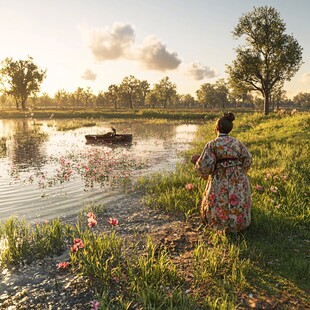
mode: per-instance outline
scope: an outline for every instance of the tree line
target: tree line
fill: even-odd
[[[111,84],[106,91],[100,91],[96,96],[89,87],[85,89],[80,87],[71,93],[63,89],[57,91],[53,98],[46,94],[38,95],[41,84],[46,76],[46,71],[38,67],[30,56],[25,60],[15,60],[8,58],[1,62],[0,77],[3,92],[0,98],[1,107],[8,107],[13,105],[18,109],[26,109],[26,103],[28,99],[28,107],[37,108],[78,108],[113,107],[114,109],[123,108],[193,108],[223,109],[229,107],[247,107],[264,109],[264,114],[268,114],[271,108],[275,109],[281,106],[297,105],[303,108],[309,108],[309,93],[300,93],[291,100],[286,98],[286,93],[283,87],[285,81],[290,81],[302,65],[302,48],[294,37],[285,33],[286,26],[278,11],[271,7],[266,6],[255,8],[250,12],[243,14],[233,32],[235,39],[244,38],[244,44],[236,48],[236,57],[231,64],[227,66],[228,79],[220,79],[214,83],[203,83],[196,92],[196,99],[190,94],[177,94],[176,85],[166,76],[152,86],[145,80],[140,80],[132,75],[126,76],[120,84]]]

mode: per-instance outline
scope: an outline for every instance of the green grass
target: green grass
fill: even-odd
[[[253,156],[253,164],[249,172],[252,189],[252,225],[243,233],[228,234],[199,227],[199,237],[190,250],[173,253],[166,247],[157,245],[148,237],[142,248],[135,243],[129,244],[119,237],[112,226],[109,232],[104,233],[87,226],[86,212],[93,212],[102,219],[105,207],[93,205],[81,213],[76,224],[63,225],[57,220],[32,227],[15,219],[11,219],[0,226],[0,237],[6,246],[2,246],[1,265],[6,266],[44,257],[65,249],[70,253],[70,272],[78,273],[87,277],[96,289],[95,298],[99,300],[102,309],[230,309],[249,307],[247,303],[252,300],[260,301],[272,300],[279,309],[290,309],[295,301],[303,308],[309,307],[310,252],[309,175],[309,114],[301,113],[291,117],[272,115],[265,117],[258,114],[238,115],[232,135],[237,137],[248,146]],[[180,212],[189,223],[197,217],[205,184],[196,174],[193,167],[189,162],[191,154],[201,152],[206,142],[214,138],[214,122],[208,122],[200,130],[190,152],[186,153],[184,162],[178,165],[175,173],[157,174],[140,180],[136,187],[144,193],[144,203],[149,206],[164,211]],[[74,253],[70,250],[75,238],[83,240],[84,246]],[[256,190],[256,185],[260,185],[264,190]],[[36,257],[29,255],[35,251]],[[193,183],[193,187],[185,187]]]
[[[232,135],[238,138],[246,144],[253,156],[253,164],[249,174],[252,187],[252,224],[246,232],[237,236],[227,236],[230,243],[240,249],[245,248],[243,255],[249,262],[251,267],[245,281],[246,285],[250,288],[258,286],[264,287],[263,283],[269,281],[271,286],[275,279],[288,285],[303,290],[309,287],[310,271],[310,263],[309,259],[310,247],[309,177],[309,124],[309,113],[302,113],[292,117],[288,116],[284,117],[273,115],[266,117],[259,114],[245,115],[237,118]],[[185,162],[178,166],[176,172],[169,175],[157,175],[140,180],[139,188],[145,191],[145,203],[151,207],[160,208],[167,211],[180,211],[185,215],[198,213],[199,205],[197,197],[201,198],[206,183],[197,177],[189,160],[191,154],[201,152],[206,142],[214,138],[214,123],[210,123],[203,127],[197,135],[199,138],[195,143],[192,150],[187,154]],[[226,288],[224,296],[229,302],[234,302],[234,294],[228,293]],[[194,184],[194,189],[190,192],[186,191],[184,186],[188,183]],[[208,249],[207,254],[212,257],[219,257],[218,249],[213,253]],[[259,192],[255,188],[256,184],[262,186],[264,191]],[[231,264],[232,269],[234,264],[232,259]],[[235,258],[239,257],[236,252]]]
[[[24,111],[16,110],[0,111],[0,118],[34,118],[38,119],[42,118],[61,119],[77,118],[90,119],[109,119],[113,118],[132,119],[157,119],[180,120],[209,120],[219,116],[219,112],[214,112],[199,110],[179,110],[157,109],[132,109],[134,110],[122,109],[117,110],[111,109],[100,109],[94,110],[88,109],[86,110],[38,110]]]
[[[91,127],[96,126],[96,122],[92,120],[87,120],[75,119],[73,120],[58,120],[56,123],[56,129],[59,131],[63,131],[72,130],[83,127]]]

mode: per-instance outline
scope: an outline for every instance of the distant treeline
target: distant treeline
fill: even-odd
[[[231,90],[225,80],[221,79],[213,84],[208,83],[202,84],[200,88],[196,91],[196,98],[189,94],[178,94],[176,90],[176,85],[166,77],[161,80],[151,88],[149,82],[139,80],[133,76],[123,78],[123,82],[118,85],[110,85],[107,91],[100,91],[97,95],[89,88],[86,89],[79,87],[73,92],[68,92],[63,89],[56,92],[53,98],[46,93],[39,96],[32,96],[27,98],[27,109],[51,109],[55,110],[86,109],[102,109],[104,108],[117,110],[122,109],[199,109],[207,110],[214,109],[243,108],[261,110],[263,109],[264,101],[262,97],[249,92],[245,93],[238,93],[234,90]],[[270,98],[270,111],[281,107],[288,108],[308,109],[310,106],[310,93],[300,93],[291,100],[285,97],[285,93],[281,92],[272,94]],[[0,108],[5,110],[12,109],[16,110],[16,103],[13,97],[5,94],[0,96]]]

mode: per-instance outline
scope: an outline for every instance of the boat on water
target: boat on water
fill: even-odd
[[[103,143],[131,143],[133,138],[132,134],[117,134],[115,129],[113,128],[112,127],[112,132],[109,132],[105,134],[91,134],[85,135],[86,141],[86,143],[90,144]]]

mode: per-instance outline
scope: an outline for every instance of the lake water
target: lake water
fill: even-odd
[[[57,217],[64,217],[78,214],[81,209],[90,203],[97,203],[104,204],[116,201],[124,196],[124,190],[121,184],[131,184],[130,180],[134,180],[140,176],[156,172],[173,170],[177,162],[181,159],[180,152],[188,148],[197,130],[197,125],[162,122],[141,121],[133,120],[128,121],[112,120],[96,122],[96,126],[86,127],[65,131],[59,131],[57,125],[61,121],[51,120],[40,120],[27,119],[23,120],[0,120],[0,137],[6,137],[6,150],[0,151],[0,221],[15,215],[19,218],[25,218],[28,222],[47,220]],[[133,133],[133,141],[131,145],[123,146],[86,145],[85,134],[102,133],[110,131],[111,126],[115,127],[118,133]]]

